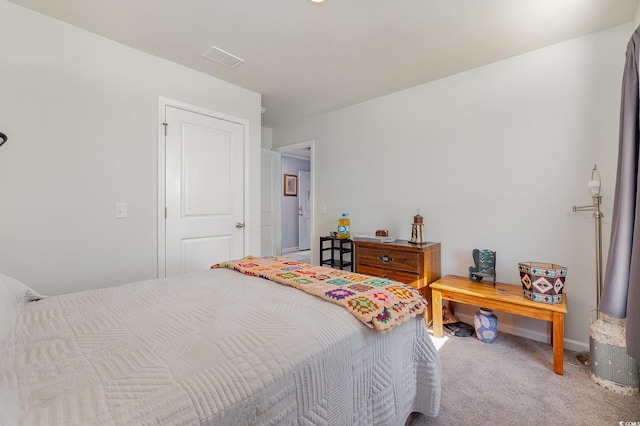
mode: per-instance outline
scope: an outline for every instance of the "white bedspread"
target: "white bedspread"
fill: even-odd
[[[229,270],[215,269],[175,277],[47,298],[19,306],[14,333],[0,351],[0,424],[52,424],[56,425],[141,424],[171,425],[200,424],[225,425],[403,425],[409,413],[415,411],[434,417],[439,412],[441,369],[439,356],[427,333],[422,317],[414,318],[385,335],[367,328],[341,307],[289,287]]]

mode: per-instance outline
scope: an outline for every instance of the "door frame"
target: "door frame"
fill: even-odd
[[[303,149],[309,147],[310,149],[310,166],[311,170],[310,177],[311,199],[311,254],[312,262],[315,257],[315,253],[316,251],[314,242],[316,238],[315,237],[315,161],[315,139],[310,139],[288,145],[281,146],[273,148],[276,151],[286,155],[287,152]],[[280,221],[282,218],[282,209],[280,209]],[[282,235],[277,236],[281,242]],[[279,189],[282,194],[281,187],[280,189]],[[282,169],[280,174],[282,175]]]
[[[271,171],[272,175],[266,179],[271,183],[271,187],[269,191],[271,196],[270,202],[272,203],[273,212],[270,219],[274,222],[273,225],[274,229],[269,250],[270,255],[278,256],[282,254],[281,248],[282,232],[281,220],[282,196],[281,178],[282,174],[281,154],[272,148],[261,147],[261,163],[265,155],[268,155],[271,162],[275,160],[276,164]],[[261,221],[260,225],[261,239],[261,256],[267,255],[262,250],[263,239],[262,232],[265,223],[262,212],[262,205],[264,194],[261,186],[261,216],[260,214]],[[261,167],[261,185],[264,178],[265,169]]]
[[[305,202],[301,200],[304,195],[302,184],[303,181],[302,176],[308,176],[308,178],[305,178],[309,186],[310,195],[312,195],[311,184],[311,176],[310,172],[299,170],[298,173],[298,211],[300,212],[301,207]],[[303,216],[298,213],[298,228],[299,232],[298,241],[298,249],[303,251],[303,249],[300,243],[301,237],[304,221],[302,220]],[[311,219],[311,214],[313,210],[312,200],[310,199],[308,200],[309,216],[309,222]],[[313,236],[309,235],[309,250],[311,243],[312,237]],[[312,233],[312,229],[308,230]]]
[[[157,216],[158,223],[157,238],[158,253],[157,272],[158,278],[166,277],[166,222],[165,218],[166,200],[166,190],[165,185],[166,181],[165,134],[164,124],[166,119],[165,114],[166,107],[171,107],[239,124],[243,126],[243,221],[244,225],[243,246],[243,257],[250,242],[249,231],[252,227],[246,209],[249,204],[249,128],[249,120],[227,114],[207,108],[201,107],[165,97],[158,96],[158,143],[157,147],[158,161],[158,193]]]

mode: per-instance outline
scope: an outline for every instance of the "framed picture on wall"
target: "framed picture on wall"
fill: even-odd
[[[297,176],[295,175],[288,174],[284,174],[284,195],[287,196],[297,196]]]

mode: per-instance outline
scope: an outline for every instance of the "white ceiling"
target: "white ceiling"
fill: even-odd
[[[303,0],[11,0],[16,3],[138,49],[184,65],[262,94],[262,103],[266,110],[262,117],[264,126],[273,127],[367,100],[590,33],[632,21],[640,0],[328,0],[322,5]],[[201,57],[212,44],[246,61],[233,70]]]

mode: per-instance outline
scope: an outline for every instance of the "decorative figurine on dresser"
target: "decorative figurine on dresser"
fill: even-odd
[[[423,216],[420,215],[420,210],[418,210],[416,215],[413,218],[411,238],[409,241],[411,243],[421,245],[426,244],[425,236],[424,233],[424,229]]]
[[[496,252],[491,250],[485,249],[480,250],[475,248],[472,253],[475,266],[469,268],[469,279],[474,282],[478,282],[483,280],[483,278],[492,278],[494,287],[496,284],[496,272],[495,268],[496,260]]]

